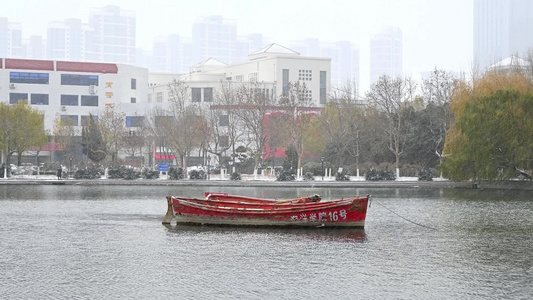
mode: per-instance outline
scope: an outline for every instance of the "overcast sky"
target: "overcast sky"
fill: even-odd
[[[76,18],[87,24],[91,8],[96,8],[108,5],[118,5],[121,9],[134,11],[137,19],[137,47],[150,51],[154,37],[169,34],[178,34],[184,37],[190,37],[194,21],[199,17],[211,15],[221,15],[226,19],[232,19],[237,25],[238,34],[261,33],[272,41],[287,46],[293,40],[315,37],[324,42],[348,40],[361,46],[361,77],[367,77],[369,56],[368,52],[369,36],[384,26],[397,26],[403,31],[403,69],[405,74],[418,77],[419,73],[437,67],[449,70],[468,72],[472,63],[473,35],[473,0],[314,0],[269,0],[265,1],[245,0],[105,0],[25,0],[23,1],[3,1],[0,16],[8,18],[10,22],[22,23],[23,39],[35,34],[45,37],[48,21],[63,21],[68,18]]]

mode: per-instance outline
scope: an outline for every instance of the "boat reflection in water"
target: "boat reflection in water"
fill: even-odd
[[[200,234],[222,235],[226,234],[237,235],[256,235],[260,238],[265,237],[288,238],[291,240],[324,241],[342,242],[349,243],[362,243],[366,242],[367,238],[364,228],[337,228],[333,227],[313,228],[274,227],[245,227],[223,226],[208,226],[188,225],[176,224],[178,225],[164,224],[170,234],[189,236]]]

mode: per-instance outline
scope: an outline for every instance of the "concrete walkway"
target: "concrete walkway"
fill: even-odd
[[[362,180],[352,181],[317,180],[311,181],[289,181],[259,180],[248,179],[239,181],[221,180],[214,179],[208,180],[179,180],[157,179],[152,180],[140,179],[133,180],[115,179],[103,179],[87,180],[67,179],[59,180],[54,176],[36,176],[28,177],[16,176],[6,179],[0,178],[0,185],[83,185],[87,186],[104,185],[138,185],[161,186],[211,186],[252,187],[322,187],[332,188],[334,187],[347,188],[435,188],[439,189],[446,188],[464,188],[518,190],[533,190],[533,181],[479,182],[457,182],[438,180],[440,181],[407,181],[403,180],[391,181],[366,181]]]

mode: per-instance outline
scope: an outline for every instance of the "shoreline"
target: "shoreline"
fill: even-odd
[[[432,181],[358,181],[333,181],[329,180],[323,181],[318,180],[312,181],[284,181],[262,180],[247,180],[235,181],[210,179],[212,180],[178,180],[156,179],[151,180],[143,179],[130,180],[120,179],[89,179],[85,180],[71,179],[66,179],[58,180],[54,178],[11,178],[6,179],[0,178],[0,185],[82,185],[86,186],[103,185],[107,185],[111,186],[116,185],[131,186],[135,185],[144,186],[217,186],[240,187],[300,187],[353,188],[422,188],[452,189],[456,188],[485,190],[483,189],[506,190],[533,190],[533,181],[515,181],[493,182],[482,181],[478,182],[456,182],[444,180]]]

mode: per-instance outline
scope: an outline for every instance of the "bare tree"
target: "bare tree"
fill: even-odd
[[[284,92],[279,101],[280,106],[286,109],[290,117],[286,119],[288,123],[286,127],[292,143],[298,154],[298,160],[297,167],[299,171],[302,166],[302,157],[304,150],[304,141],[306,132],[310,126],[312,117],[309,108],[312,104],[312,99],[306,85],[298,81],[294,83],[289,82],[287,91]]]
[[[175,80],[168,84],[169,102],[165,107],[157,107],[152,110],[151,116],[148,120],[149,127],[156,140],[156,145],[159,141],[161,148],[168,148],[178,155],[184,169],[187,169],[187,156],[193,149],[202,147],[205,140],[206,129],[207,125],[202,110],[198,107],[187,103],[190,98],[189,86],[183,81],[179,80]]]
[[[441,163],[443,158],[443,150],[445,138],[447,132],[453,119],[452,113],[450,109],[450,104],[452,95],[458,83],[458,79],[449,72],[435,68],[427,79],[423,80],[422,89],[423,98],[426,103],[426,111],[429,115],[427,119],[429,122],[426,129],[430,132],[432,141],[433,148]]]
[[[131,157],[132,159],[138,156],[141,156],[141,164],[145,166],[144,154],[151,144],[151,135],[149,130],[143,117],[138,117],[139,119],[138,123],[134,124],[134,128],[125,132],[123,137],[124,145],[124,150],[127,156]]]
[[[227,150],[232,149],[233,155],[235,151],[235,146],[239,138],[242,134],[242,130],[239,130],[239,126],[238,119],[235,113],[235,106],[236,92],[230,81],[222,81],[215,94],[214,101],[204,113],[207,121],[208,129],[205,135],[207,139],[204,147],[206,151],[217,156],[218,164],[223,164],[222,156]],[[233,159],[236,157],[232,155]]]
[[[357,174],[359,176],[360,151],[361,137],[363,135],[364,119],[364,112],[361,100],[358,99],[358,93],[356,87],[356,83],[348,81],[345,85],[333,89],[329,98],[330,100],[325,110],[321,119],[322,126],[328,134],[330,144],[336,145],[339,159],[342,159],[343,153],[347,153],[351,157],[355,159]],[[339,165],[342,163],[339,161]]]
[[[243,83],[237,88],[236,95],[235,109],[233,110],[235,114],[239,119],[243,126],[248,143],[247,148],[251,150],[254,157],[254,174],[257,174],[257,170],[259,163],[262,159],[263,152],[267,140],[265,135],[264,116],[274,108],[275,102],[274,98],[266,93],[266,86],[261,83],[254,82],[250,83]]]
[[[125,113],[119,111],[118,107],[111,105],[106,105],[105,109],[99,114],[98,119],[98,124],[108,153],[111,157],[111,162],[115,162],[118,157],[118,153],[122,150],[124,146],[125,120]]]
[[[410,78],[406,78],[398,77],[394,79],[388,76],[384,75],[372,85],[370,90],[366,95],[367,100],[379,110],[385,119],[381,128],[383,133],[388,137],[389,145],[389,149],[395,156],[396,176],[399,177],[399,168],[400,158],[403,153],[407,137],[406,128],[404,120],[405,114],[409,111],[409,107],[414,99],[416,88],[416,83]]]

